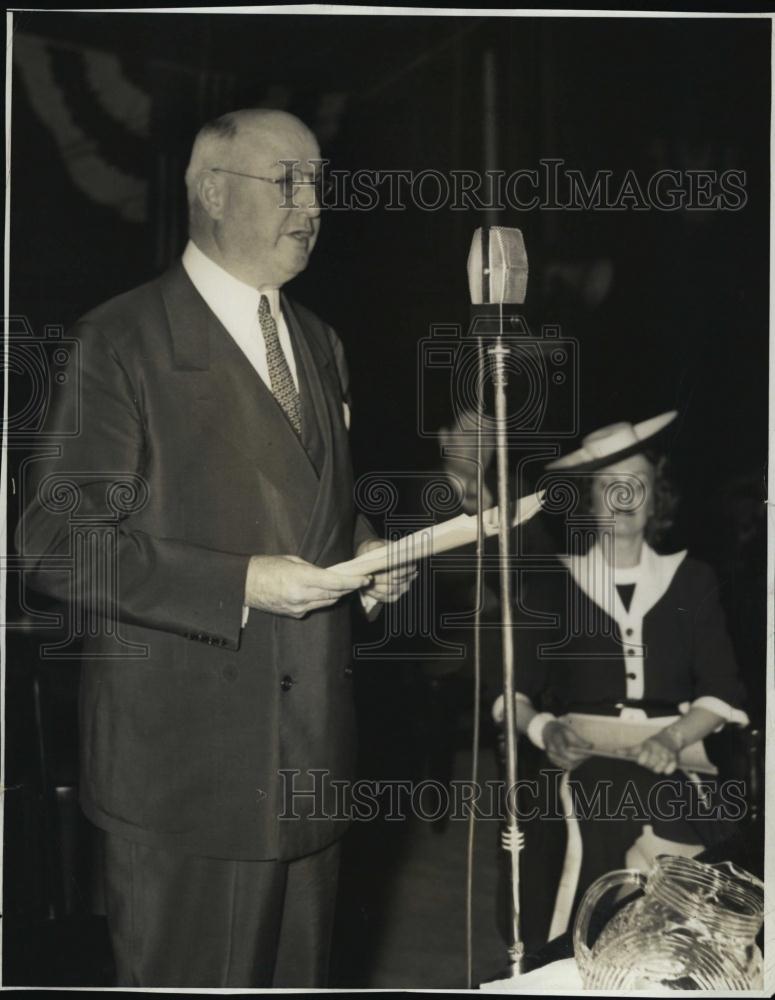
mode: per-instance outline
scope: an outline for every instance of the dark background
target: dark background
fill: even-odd
[[[764,706],[769,225],[770,21],[718,20],[87,14],[15,14],[11,179],[11,310],[39,338],[48,324],[65,328],[94,304],[157,275],[179,254],[185,242],[185,194],[182,179],[193,136],[203,121],[236,107],[263,104],[295,112],[319,132],[323,153],[336,169],[470,170],[538,168],[540,158],[558,157],[587,176],[606,168],[619,180],[631,168],[643,183],[658,169],[745,170],[747,202],[739,211],[506,211],[496,221],[523,230],[532,269],[524,314],[534,334],[551,323],[578,342],[580,431],[616,420],[639,420],[674,407],[681,415],[668,438],[674,473],[684,499],[673,542],[709,560],[719,573],[731,630],[759,719]],[[423,472],[438,467],[438,444],[417,434],[418,345],[435,323],[468,324],[466,257],[479,212],[408,208],[404,211],[328,212],[311,265],[289,291],[335,326],[347,347],[354,400],[353,447],[356,473],[417,471],[417,479],[400,483],[400,510],[411,513]],[[9,574],[7,698],[6,923],[29,930],[57,911],[87,908],[82,882],[70,880],[64,894],[51,885],[62,837],[73,836],[68,858],[89,854],[73,824],[75,772],[73,702],[76,661],[49,669],[38,663],[40,603],[20,599],[20,572]],[[410,665],[365,663],[360,673],[365,774],[399,769],[407,696],[419,706],[410,731],[423,730],[422,699]],[[498,158],[486,164],[483,150],[484,64],[487,52],[494,68]],[[127,105],[100,93],[106,57],[143,99]],[[11,425],[9,523],[16,518],[15,472],[35,440]],[[22,413],[31,392],[29,373],[12,360],[11,415]],[[437,427],[451,416],[450,399],[437,387],[428,400],[427,424]],[[121,172],[101,203],[87,177],[103,169]],[[35,950],[22,935],[15,959],[22,978]],[[47,813],[46,796],[59,800]]]

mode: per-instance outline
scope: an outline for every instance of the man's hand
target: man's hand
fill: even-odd
[[[348,593],[371,586],[372,578],[361,574],[346,575],[320,568],[295,556],[253,556],[250,560],[246,579],[245,602],[248,606],[263,611],[299,619],[312,611],[331,606]]]
[[[415,564],[408,564],[392,570],[388,570],[374,574],[372,583],[362,590],[363,596],[372,598],[383,603],[391,603],[397,601],[403,594],[407,592],[416,578],[419,572]],[[359,556],[373,549],[382,548],[386,542],[374,539],[362,543],[358,548],[356,556]]]
[[[571,726],[558,720],[553,720],[546,723],[541,734],[548,756],[552,763],[568,771],[572,770],[588,758],[590,754],[585,751],[593,745],[582,738],[573,730]]]

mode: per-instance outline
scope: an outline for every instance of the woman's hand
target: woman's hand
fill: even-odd
[[[627,756],[635,759],[638,764],[659,774],[672,774],[678,766],[678,756],[682,745],[681,740],[667,729],[665,729],[627,751]]]
[[[589,757],[591,753],[585,752],[593,745],[577,734],[571,726],[558,720],[553,720],[546,723],[541,733],[548,757],[552,763],[568,771],[572,770]]]

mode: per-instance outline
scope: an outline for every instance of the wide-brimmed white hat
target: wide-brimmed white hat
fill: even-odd
[[[546,469],[573,469],[577,471],[591,471],[605,467],[641,451],[647,441],[653,438],[675,419],[678,411],[671,411],[635,424],[620,422],[609,425],[588,434],[582,440],[582,447],[573,452],[547,463]]]

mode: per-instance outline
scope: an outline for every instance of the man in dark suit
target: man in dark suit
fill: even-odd
[[[77,366],[51,410],[49,432],[78,423],[80,433],[61,437],[57,455],[30,465],[27,506],[17,537],[19,551],[38,560],[30,584],[69,603],[72,616],[87,616],[80,700],[81,806],[104,835],[107,913],[120,985],[160,987],[312,986],[325,984],[340,840],[347,823],[332,805],[329,781],[352,778],[354,747],[350,626],[351,600],[394,601],[411,584],[412,570],[368,577],[325,570],[378,543],[370,525],[353,511],[347,371],[340,342],[331,328],[279,290],[306,266],[318,233],[320,209],[314,177],[321,159],[315,137],[299,120],[282,112],[252,110],[225,115],[198,133],[187,173],[191,238],[181,261],[161,277],[96,308],[76,324]]]

